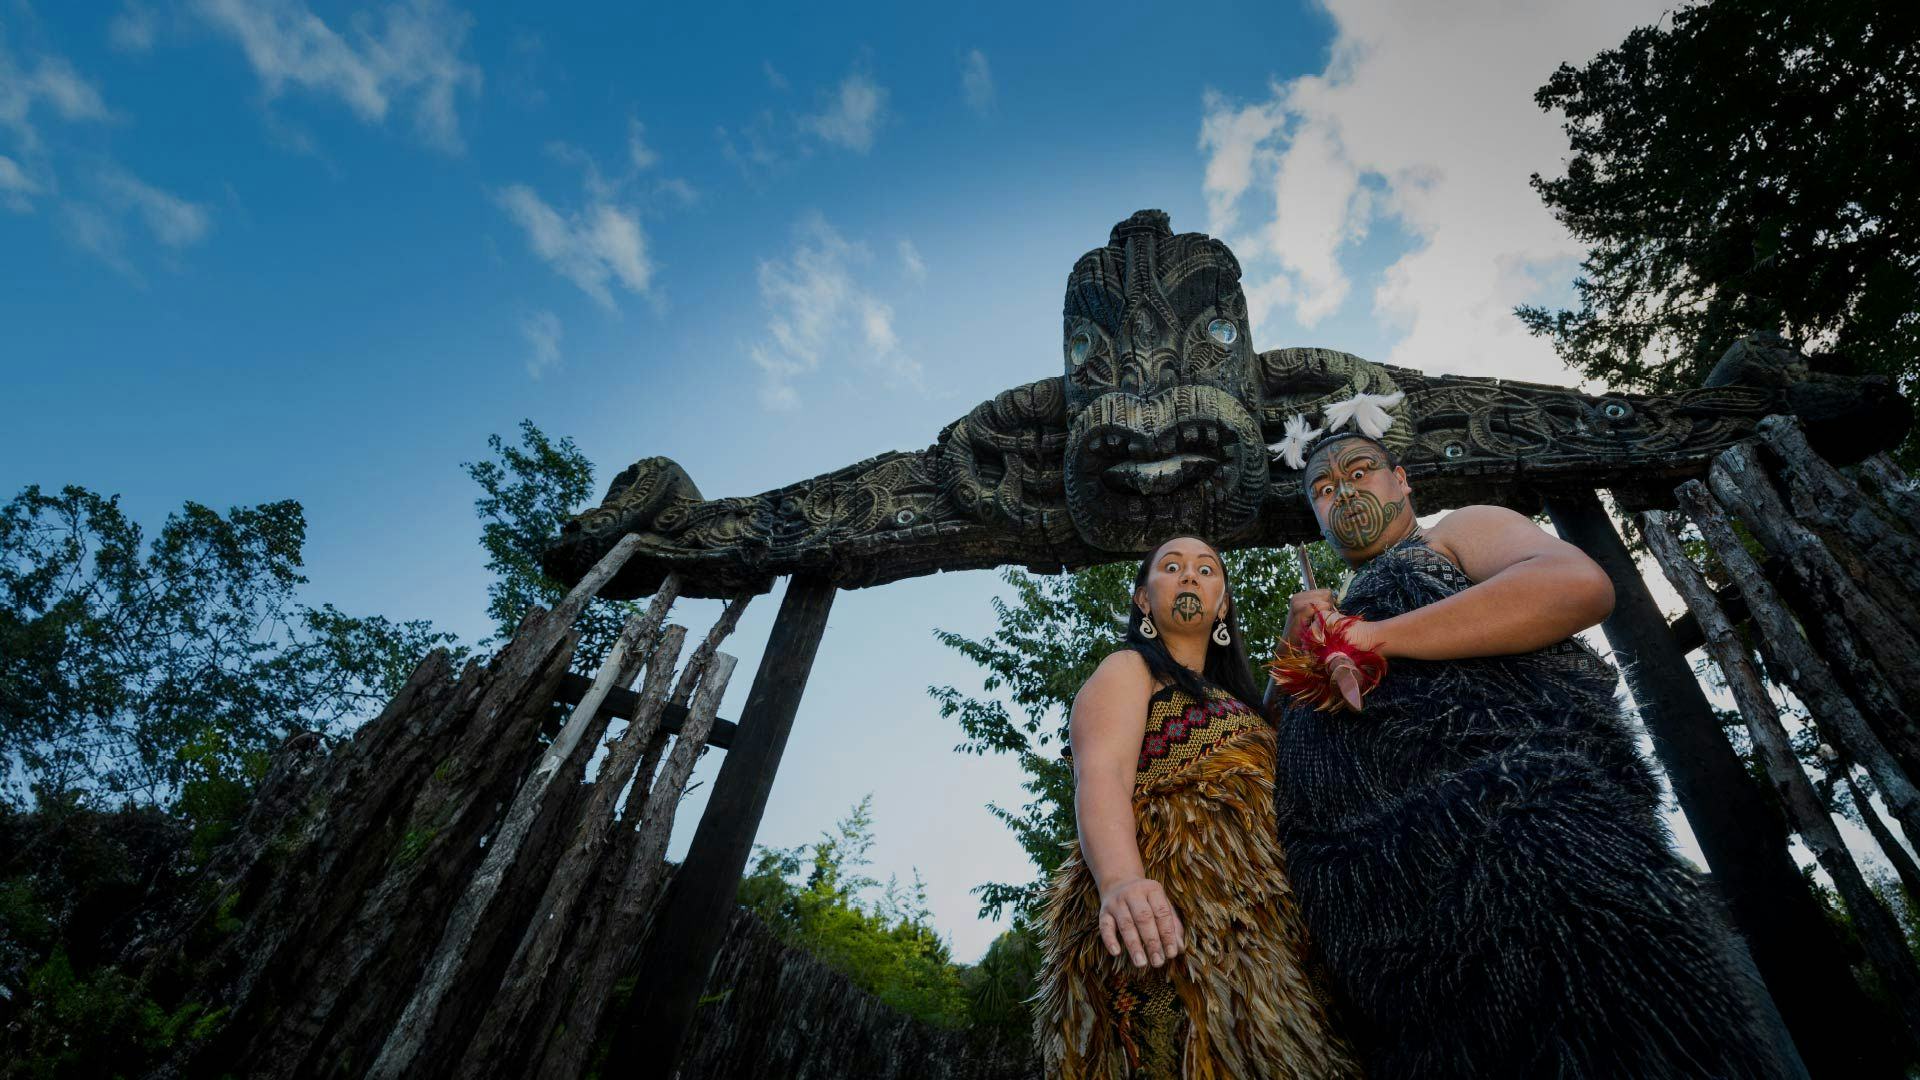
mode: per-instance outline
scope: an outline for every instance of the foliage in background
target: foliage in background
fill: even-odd
[[[1920,154],[1920,17],[1913,6],[1854,0],[1809,4],[1788,0],[1715,0],[1676,10],[1664,24],[1641,28],[1579,69],[1564,64],[1535,96],[1541,108],[1562,111],[1572,150],[1562,178],[1533,180],[1548,208],[1590,248],[1575,286],[1579,306],[1571,311],[1522,306],[1517,313],[1534,333],[1550,337],[1561,358],[1590,378],[1618,387],[1664,393],[1697,385],[1737,336],[1774,329],[1805,349],[1830,352],[1866,371],[1888,374],[1910,391],[1920,370]]]
[[[567,594],[567,587],[544,574],[538,558],[548,540],[559,535],[564,521],[593,501],[593,466],[568,437],[550,438],[529,420],[522,420],[520,446],[507,445],[497,433],[487,438],[495,459],[463,463],[462,467],[483,490],[474,507],[482,522],[480,541],[495,577],[488,590],[488,614],[495,622],[495,633],[482,647],[496,647],[508,641],[530,605],[551,609]],[[638,609],[635,603],[597,598],[590,602],[577,624],[583,635],[574,655],[573,670],[587,675],[597,670],[627,619]]]
[[[950,950],[931,927],[924,887],[917,874],[910,890],[891,878],[884,887],[863,873],[873,841],[870,794],[815,843],[788,848],[757,847],[755,864],[741,882],[737,899],[785,941],[802,949],[849,977],[854,983],[889,1006],[930,1023],[951,1028],[964,1026],[969,1018],[960,969],[951,962]]]
[[[15,805],[84,793],[104,799],[229,805],[249,791],[269,752],[289,731],[305,729],[336,735],[387,701],[426,652],[453,639],[424,622],[349,616],[326,604],[316,608],[296,601],[306,526],[300,504],[290,500],[232,509],[224,515],[192,501],[168,518],[150,544],[112,499],[73,485],[52,496],[31,485],[0,507],[0,756],[8,771],[0,799]]]
[[[980,640],[938,629],[935,637],[985,669],[982,697],[969,696],[950,686],[929,687],[944,717],[957,720],[965,737],[957,749],[973,754],[1014,754],[1027,778],[1022,783],[1032,799],[1016,810],[994,805],[988,809],[1010,828],[1034,864],[1036,876],[1023,883],[989,882],[977,888],[983,918],[1000,918],[1010,910],[1019,918],[1031,919],[1048,880],[1075,839],[1072,768],[1061,756],[1072,698],[1101,660],[1121,643],[1137,561],[1094,566],[1068,575],[1044,576],[1009,569],[1002,576],[1014,593],[1011,603],[996,596],[990,601],[998,624],[995,632]],[[1292,548],[1268,548],[1228,552],[1224,559],[1258,686],[1266,683],[1260,664],[1284,628],[1288,597],[1299,589],[1300,579]],[[1323,544],[1311,545],[1317,580],[1327,586],[1338,581],[1346,566]]]
[[[77,792],[44,800],[30,813],[0,805],[0,978],[0,1078],[140,1075],[183,1041],[202,1037],[219,1016],[198,1002],[162,1007],[132,978],[113,965],[125,948],[155,925],[188,884],[191,865],[182,855],[190,844],[189,825],[178,816],[148,803],[105,812]]]

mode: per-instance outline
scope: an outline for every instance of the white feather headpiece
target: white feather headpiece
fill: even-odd
[[[1271,453],[1285,461],[1288,466],[1294,469],[1304,468],[1304,451],[1314,438],[1321,434],[1321,429],[1308,426],[1305,414],[1296,414],[1287,418],[1282,439],[1268,447]]]
[[[1404,400],[1404,391],[1382,395],[1357,393],[1350,399],[1330,405],[1324,411],[1328,432],[1336,431],[1351,423],[1358,431],[1375,440],[1383,438],[1396,419],[1387,412]]]

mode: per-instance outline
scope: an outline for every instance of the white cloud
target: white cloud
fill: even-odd
[[[628,156],[633,169],[643,171],[658,163],[659,155],[645,144],[643,137],[644,133],[644,125],[637,119],[629,119]]]
[[[107,265],[136,283],[143,283],[144,279],[125,254],[123,233],[114,217],[97,206],[75,201],[66,201],[60,207],[70,239],[81,250],[98,258]]]
[[[699,191],[682,178],[673,177],[660,180],[654,185],[655,192],[670,197],[683,207],[695,204],[701,197]]]
[[[40,193],[42,188],[25,174],[18,164],[9,157],[0,154],[0,204],[15,212],[26,213],[31,211],[32,205],[27,197]]]
[[[855,70],[846,76],[821,112],[799,118],[801,127],[827,142],[864,154],[871,150],[879,127],[884,123],[889,92],[864,73]]]
[[[121,9],[108,23],[109,42],[116,50],[132,53],[143,53],[152,50],[157,30],[157,17],[153,9],[138,0],[126,0]]]
[[[180,248],[199,243],[211,228],[211,218],[206,208],[153,186],[124,171],[115,169],[106,171],[100,178],[101,187],[116,207],[135,213],[141,218],[156,241],[168,247]]]
[[[904,275],[911,281],[918,283],[925,280],[927,270],[924,260],[911,240],[902,238],[898,244],[898,253]]]
[[[1567,152],[1557,118],[1538,111],[1531,96],[1561,61],[1578,61],[1617,44],[1632,27],[1656,20],[1666,5],[1650,0],[1601,5],[1572,0],[1518,6],[1507,0],[1471,0],[1440,6],[1409,0],[1325,0],[1337,33],[1325,71],[1273,85],[1267,101],[1239,104],[1209,93],[1199,143],[1208,156],[1205,181],[1211,231],[1235,246],[1247,268],[1248,294],[1256,317],[1283,307],[1309,327],[1339,308],[1349,295],[1353,246],[1372,224],[1389,217],[1415,241],[1371,289],[1372,310],[1405,332],[1385,361],[1428,370],[1563,380],[1566,374],[1548,344],[1527,334],[1510,310],[1557,284],[1584,250],[1546,211],[1527,183],[1530,172],[1554,173]],[[1265,201],[1255,222],[1243,225],[1248,202]]]
[[[42,54],[30,71],[18,63],[0,37],[0,127],[11,131],[21,152],[31,154],[40,150],[40,134],[33,123],[34,113],[44,107],[66,121],[99,121],[109,118],[109,112],[98,90],[75,70],[63,57]]]
[[[563,336],[563,325],[552,311],[541,309],[521,319],[520,330],[532,350],[526,362],[526,369],[531,379],[540,380],[546,371],[558,365],[561,359],[560,343]]]
[[[863,246],[847,242],[821,215],[811,214],[796,226],[794,248],[786,258],[762,260],[758,267],[760,294],[768,316],[765,338],[749,347],[749,354],[762,372],[761,401],[767,409],[795,409],[801,403],[795,380],[819,370],[826,355],[844,355],[851,348],[860,353],[868,366],[879,370],[892,385],[920,386],[921,366],[902,352],[890,305],[864,287],[855,277],[855,267],[872,261]]]
[[[996,92],[994,81],[987,58],[981,50],[975,48],[968,52],[962,62],[962,83],[963,95],[968,107],[978,114],[984,116],[992,112],[995,104]]]
[[[288,86],[339,99],[366,122],[382,123],[396,100],[409,100],[416,132],[432,146],[455,153],[463,148],[455,102],[461,94],[477,93],[482,82],[480,69],[460,56],[473,19],[434,0],[406,0],[384,6],[377,21],[368,12],[353,20],[352,41],[333,30],[300,0],[195,0],[195,9],[204,20],[239,43],[269,98],[279,96]]]
[[[648,292],[653,268],[648,256],[645,235],[635,210],[591,197],[581,210],[563,214],[548,204],[527,185],[511,185],[495,194],[497,202],[526,233],[532,251],[608,310],[618,310],[610,286],[616,285],[637,296]]]

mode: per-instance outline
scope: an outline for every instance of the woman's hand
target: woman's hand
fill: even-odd
[[[1098,928],[1110,955],[1120,956],[1123,943],[1135,967],[1145,967],[1149,961],[1156,967],[1178,955],[1184,946],[1184,930],[1161,885],[1146,877],[1133,877],[1103,890]]]
[[[1329,589],[1313,589],[1292,594],[1289,601],[1289,615],[1284,638],[1294,645],[1300,645],[1302,629],[1316,612],[1323,612],[1330,616],[1337,614],[1333,592]]]

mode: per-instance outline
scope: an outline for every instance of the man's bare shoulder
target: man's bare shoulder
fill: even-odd
[[[1504,530],[1517,525],[1535,527],[1530,518],[1508,508],[1489,504],[1477,504],[1457,508],[1449,512],[1425,531],[1430,541],[1442,541],[1451,537],[1465,537],[1493,530]]]
[[[1578,552],[1527,516],[1507,508],[1493,505],[1472,505],[1453,510],[1426,531],[1430,545],[1447,557],[1475,582],[1481,581],[1525,558]]]

